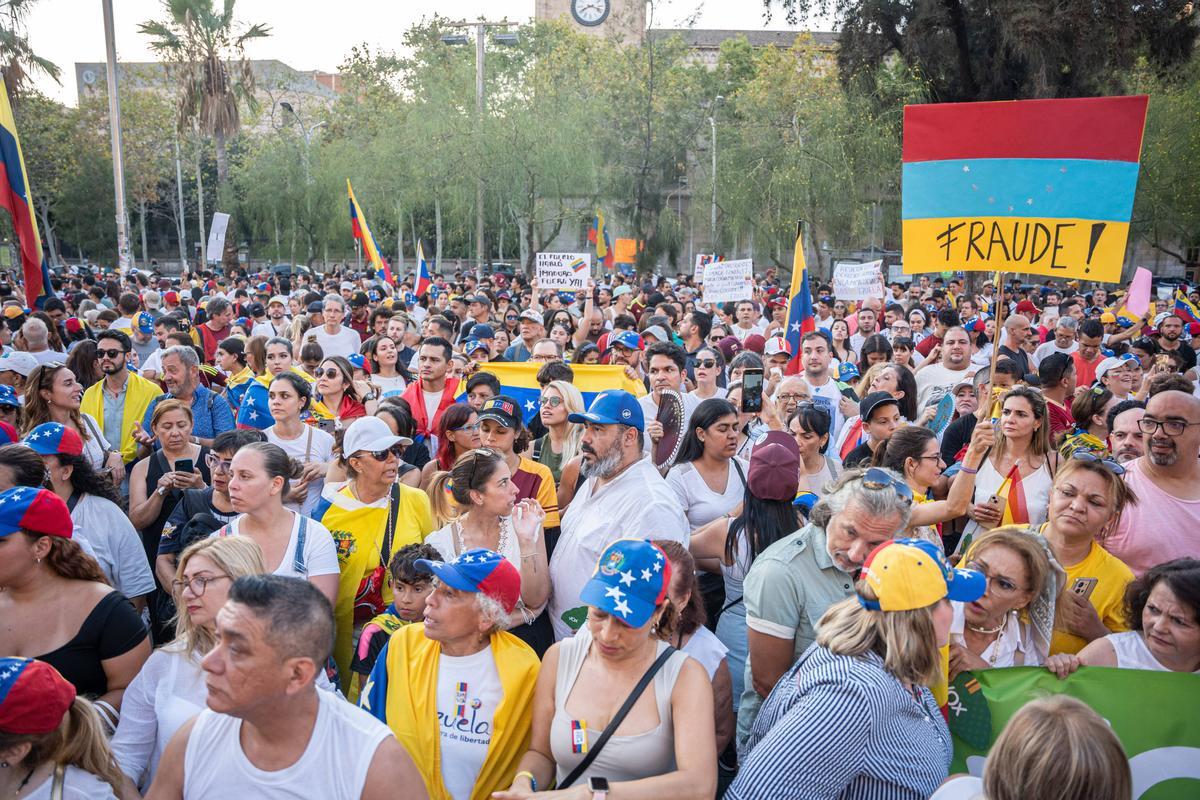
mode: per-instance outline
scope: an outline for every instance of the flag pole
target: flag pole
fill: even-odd
[[[998,293],[996,305],[996,326],[990,363],[989,386],[989,405],[992,401],[993,389],[998,360],[1002,326],[1006,304],[1003,297],[1003,271],[997,271],[994,280]]]

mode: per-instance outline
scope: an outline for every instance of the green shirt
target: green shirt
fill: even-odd
[[[771,545],[756,558],[746,576],[743,588],[747,627],[759,633],[783,639],[794,639],[793,662],[816,640],[816,624],[830,606],[852,595],[854,588],[853,577],[837,568],[828,550],[825,530],[812,523]],[[745,687],[738,710],[738,743],[745,742],[763,700],[753,688],[750,656],[748,652],[745,669]]]

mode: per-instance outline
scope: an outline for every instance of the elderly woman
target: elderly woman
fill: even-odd
[[[556,781],[558,797],[587,798],[612,791],[616,796],[708,800],[717,791],[712,686],[702,664],[666,644],[673,638],[674,611],[668,593],[671,580],[671,564],[661,549],[646,540],[620,539],[605,549],[579,599],[588,606],[587,628],[590,636],[578,636],[556,643],[546,655],[537,681],[532,740],[508,791],[495,794],[497,800],[519,800]]]
[[[122,790],[123,779],[114,762],[99,713],[54,667],[39,660],[5,657],[0,659],[0,785],[0,795],[10,798],[87,798],[91,800],[114,800]]]
[[[744,750],[739,774],[725,795],[728,799],[797,797],[880,797],[924,800],[946,779],[953,749],[949,731],[929,687],[941,675],[940,647],[947,645],[953,614],[950,601],[974,602],[984,594],[987,579],[981,573],[951,569],[938,550],[923,540],[901,539],[879,545],[867,558],[853,597],[832,605],[820,620],[816,642],[780,680],[761,709]]]
[[[449,562],[417,560],[417,569],[434,575],[434,587],[426,601],[423,625],[411,624],[395,631],[379,655],[360,705],[390,727],[418,767],[430,797],[481,800],[510,785],[529,742],[535,680],[539,667],[537,656],[521,640],[504,630],[521,594],[521,576],[515,567],[498,552],[479,548],[467,550]]]
[[[1062,678],[1084,665],[1200,674],[1200,559],[1180,558],[1154,567],[1130,584],[1126,592],[1126,615],[1133,630],[1109,634],[1090,643],[1077,654],[1058,654],[1047,660],[1046,667]]]
[[[1043,663],[1048,655],[1053,628],[1056,600],[1065,582],[1065,572],[1052,560],[1046,540],[1029,529],[1009,526],[987,532],[975,540],[963,560],[966,567],[984,575],[988,581],[985,595],[970,603],[955,602],[950,641],[950,679],[962,672],[998,667],[1033,666]]]
[[[340,462],[349,478],[343,486],[327,488],[312,517],[331,531],[337,545],[340,575],[335,613],[336,631],[334,656],[345,685],[349,686],[356,625],[360,625],[386,610],[392,599],[392,591],[386,580],[386,570],[393,554],[405,545],[419,543],[434,529],[428,496],[422,491],[396,481],[402,448],[412,443],[410,439],[393,434],[384,420],[378,417],[364,417],[351,423],[344,434]]]
[[[51,664],[73,685],[79,694],[95,698],[104,712],[109,728],[115,727],[124,690],[150,654],[150,644],[142,621],[123,595],[111,589],[95,560],[86,554],[72,538],[72,523],[66,504],[49,490],[17,486],[0,493],[0,634],[0,653],[32,658]]]

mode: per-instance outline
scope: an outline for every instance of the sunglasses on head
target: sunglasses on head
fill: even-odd
[[[912,489],[906,484],[879,467],[872,467],[863,475],[862,482],[863,486],[869,489],[878,490],[891,488],[903,499],[911,503],[913,499]]]
[[[396,444],[389,448],[383,450],[373,451],[360,451],[354,455],[361,456],[366,455],[379,462],[384,462],[388,460],[389,455],[395,456],[398,459],[402,457],[404,450],[404,445]]]
[[[1076,460],[1099,463],[1115,475],[1123,475],[1126,471],[1124,467],[1114,459],[1097,455],[1091,451],[1084,448],[1080,448],[1073,451],[1071,457]]]

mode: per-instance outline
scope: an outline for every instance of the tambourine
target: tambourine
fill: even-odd
[[[664,475],[675,462],[683,442],[684,407],[682,394],[674,390],[664,388],[660,394],[656,419],[662,425],[663,435],[654,446],[653,457],[656,468]]]

